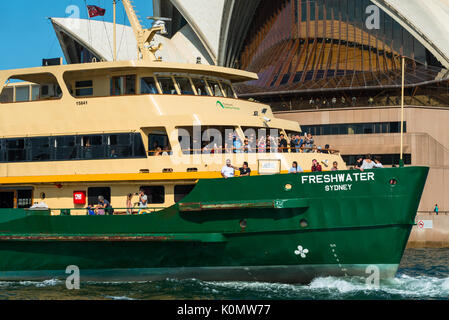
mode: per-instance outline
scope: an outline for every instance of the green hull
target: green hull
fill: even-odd
[[[426,167],[406,167],[366,171],[363,175],[358,171],[347,171],[247,177],[228,179],[201,180],[188,196],[179,203],[160,212],[136,216],[49,216],[47,212],[6,209],[0,212],[0,280],[28,280],[65,277],[66,266],[75,265],[80,268],[81,280],[152,280],[169,278],[196,278],[206,280],[234,280],[288,282],[292,283],[307,282],[318,276],[367,275],[367,267],[373,265],[379,267],[381,279],[394,277],[412,228],[428,171]],[[397,184],[389,184],[392,178]]]

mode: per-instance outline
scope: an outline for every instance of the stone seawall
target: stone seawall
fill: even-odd
[[[441,212],[438,216],[431,212],[420,213],[419,211],[414,222],[418,223],[413,228],[407,244],[407,248],[419,248],[432,247],[434,248],[449,247],[449,212]]]

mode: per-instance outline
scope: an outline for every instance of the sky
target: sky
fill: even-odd
[[[111,23],[113,20],[112,0],[0,0],[0,22],[2,31],[0,57],[0,70],[24,68],[42,66],[42,58],[51,58],[64,57],[51,23],[46,17],[69,17],[75,12],[74,8],[79,7],[80,18],[84,19],[88,18],[86,5],[95,5],[106,9],[106,13],[103,20]],[[136,9],[141,17],[141,22],[146,27],[150,27],[151,22],[144,18],[153,14],[152,0],[133,0]],[[128,20],[123,18],[126,16],[122,4],[118,0],[117,9],[117,23],[130,25]],[[97,17],[91,19],[102,21],[104,17]]]

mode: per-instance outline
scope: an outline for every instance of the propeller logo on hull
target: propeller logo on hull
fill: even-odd
[[[294,251],[295,255],[300,255],[302,259],[303,258],[306,258],[306,256],[309,251],[307,248],[304,248],[300,245],[298,245],[297,250]]]

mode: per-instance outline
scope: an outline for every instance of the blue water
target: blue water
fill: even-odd
[[[105,283],[93,282],[81,283],[80,290],[67,290],[64,281],[58,280],[49,280],[41,282],[0,282],[0,299],[118,299],[122,300],[137,299],[427,299],[444,299],[449,300],[449,249],[407,249],[395,278],[388,281],[381,282],[379,287],[367,286],[363,278],[340,278],[330,277],[316,278],[308,285],[299,285],[247,282],[207,282],[194,279],[181,280],[168,279],[163,281],[141,282],[112,282]]]

